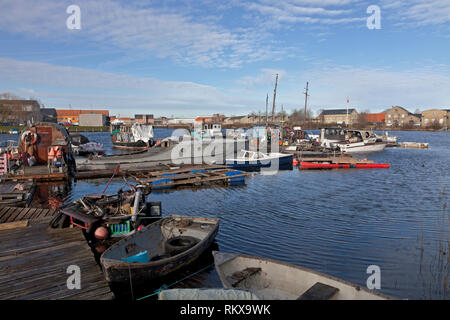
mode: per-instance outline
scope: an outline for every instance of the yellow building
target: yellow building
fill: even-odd
[[[404,108],[399,106],[394,106],[385,112],[386,116],[386,126],[391,126],[395,127],[402,126],[421,126],[421,120],[422,114],[414,114],[410,112]]]
[[[353,123],[357,123],[358,119],[358,114],[356,110],[357,109],[352,108],[350,109],[339,109],[323,110],[319,116],[318,117],[322,123],[327,124],[347,124],[352,125]]]
[[[422,112],[422,126],[425,127],[433,126],[448,127],[450,126],[450,110],[436,109],[430,109],[432,110],[427,110]]]

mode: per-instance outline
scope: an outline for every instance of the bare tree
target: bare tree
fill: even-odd
[[[0,99],[13,100],[20,100],[22,99],[18,96],[12,93],[6,92],[5,93],[1,93],[0,95]]]
[[[289,118],[289,122],[292,124],[303,124],[305,119],[305,117],[304,110],[298,109],[294,109],[291,114]],[[311,109],[307,108],[306,115],[306,120],[308,121],[313,118],[313,113]]]

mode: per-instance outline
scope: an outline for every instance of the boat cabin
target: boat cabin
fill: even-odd
[[[20,135],[18,144],[19,148],[19,151],[29,156],[34,158],[34,163],[38,165],[47,165],[49,160],[52,156],[51,154],[53,150],[59,150],[66,159],[68,155],[72,155],[71,140],[70,136],[67,130],[59,124],[53,123],[46,123],[42,122],[29,126],[22,131]]]

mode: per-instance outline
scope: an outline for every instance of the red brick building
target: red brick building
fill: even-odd
[[[107,110],[78,110],[56,109],[57,117],[57,121],[58,123],[63,122],[67,122],[77,124],[79,123],[79,115],[82,114],[102,114],[106,116],[108,119],[109,115],[109,111]]]

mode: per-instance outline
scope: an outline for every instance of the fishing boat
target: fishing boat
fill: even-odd
[[[143,188],[144,187],[139,185],[128,190],[124,190],[124,187],[120,188],[116,194],[107,194],[103,193],[95,194],[88,194],[78,199],[71,203],[67,203],[59,208],[60,215],[62,215],[65,220],[69,220],[72,225],[85,229],[88,234],[93,234],[97,228],[102,227],[106,228],[108,232],[108,237],[122,237],[133,233],[139,226],[148,224],[149,221],[153,222],[157,219],[161,217],[161,206],[160,202],[147,202]],[[55,221],[61,220],[55,217]]]
[[[255,151],[245,150],[241,150],[238,156],[234,158],[226,158],[226,165],[232,167],[236,169],[255,169],[263,167],[267,167],[276,166],[276,168],[284,168],[292,165],[293,161],[293,154],[271,153],[266,153]]]
[[[131,150],[144,150],[154,145],[155,143],[153,140],[154,136],[153,131],[153,126],[149,125],[144,125],[136,123],[131,126],[132,127],[120,124],[111,126],[111,140],[114,147],[117,148]]]
[[[344,153],[367,153],[383,151],[387,144],[380,139],[370,130],[351,130],[343,128],[322,128],[320,135],[320,145],[326,148],[334,150],[339,150]]]
[[[226,138],[198,139],[191,137],[168,137],[163,139],[152,147],[138,153],[103,156],[90,159],[77,159],[77,169],[80,171],[90,170],[113,169],[120,165],[121,169],[132,169],[152,166],[162,164],[174,164],[178,165],[183,164],[224,164],[227,155],[232,155],[242,142],[232,138]]]
[[[97,156],[104,155],[105,153],[104,145],[96,142],[87,142],[89,143],[82,144],[78,146],[73,146],[73,150],[75,155],[82,156],[88,156],[93,155]]]
[[[128,283],[138,281],[152,280],[169,274],[195,261],[213,243],[219,227],[219,219],[213,218],[192,217],[173,215],[162,219],[139,230],[132,235],[121,240],[110,247],[102,254],[100,261],[107,281],[111,283]]]
[[[232,288],[250,290],[262,300],[381,300],[390,299],[389,297],[337,278],[298,266],[270,259],[240,254],[223,253],[214,251],[213,253],[216,269],[224,288]]]

